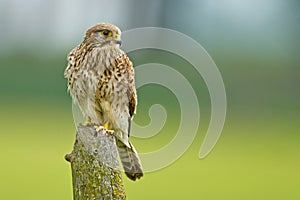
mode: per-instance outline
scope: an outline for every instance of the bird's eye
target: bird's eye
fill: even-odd
[[[105,30],[103,31],[103,35],[108,35],[109,33],[109,31]]]
[[[101,31],[102,35],[103,35],[108,37],[112,35],[112,32],[108,30],[103,30]]]

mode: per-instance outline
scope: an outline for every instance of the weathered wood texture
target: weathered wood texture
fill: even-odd
[[[73,183],[73,194],[74,200],[92,200],[121,199],[126,199],[126,196],[121,174],[117,147],[115,141],[115,137],[109,133],[106,133],[105,130],[98,131],[97,132],[93,126],[87,126],[79,125],[77,128],[77,133],[73,151],[72,153],[66,155],[66,159],[71,163]]]

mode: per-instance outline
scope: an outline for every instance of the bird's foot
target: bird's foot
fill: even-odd
[[[89,116],[83,124],[83,126],[88,126],[92,125],[91,118],[90,120]]]
[[[105,125],[103,126],[99,126],[95,125],[94,127],[98,133],[98,131],[106,130],[104,131],[110,134],[113,134],[115,132],[113,130],[109,130],[108,128],[109,127]]]

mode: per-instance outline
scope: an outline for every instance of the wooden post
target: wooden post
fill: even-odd
[[[73,183],[73,200],[91,200],[122,199],[126,199],[126,196],[121,174],[117,147],[115,141],[115,137],[104,130],[98,131],[97,132],[93,126],[78,125],[77,130],[76,139],[72,153],[66,155],[65,159],[71,163]]]

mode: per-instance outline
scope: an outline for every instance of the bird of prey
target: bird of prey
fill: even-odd
[[[137,102],[136,90],[134,80],[134,71],[132,63],[124,51],[120,49],[121,41],[121,31],[117,26],[107,23],[100,23],[88,29],[82,42],[69,53],[68,58],[68,65],[63,75],[68,79],[68,89],[74,101],[79,107],[84,116],[87,120],[85,124],[97,126],[97,129],[105,129],[116,136],[116,141],[118,148],[119,154],[125,173],[131,180],[135,180],[141,178],[143,174],[140,160],[136,151],[129,139],[131,121],[136,110]]]

